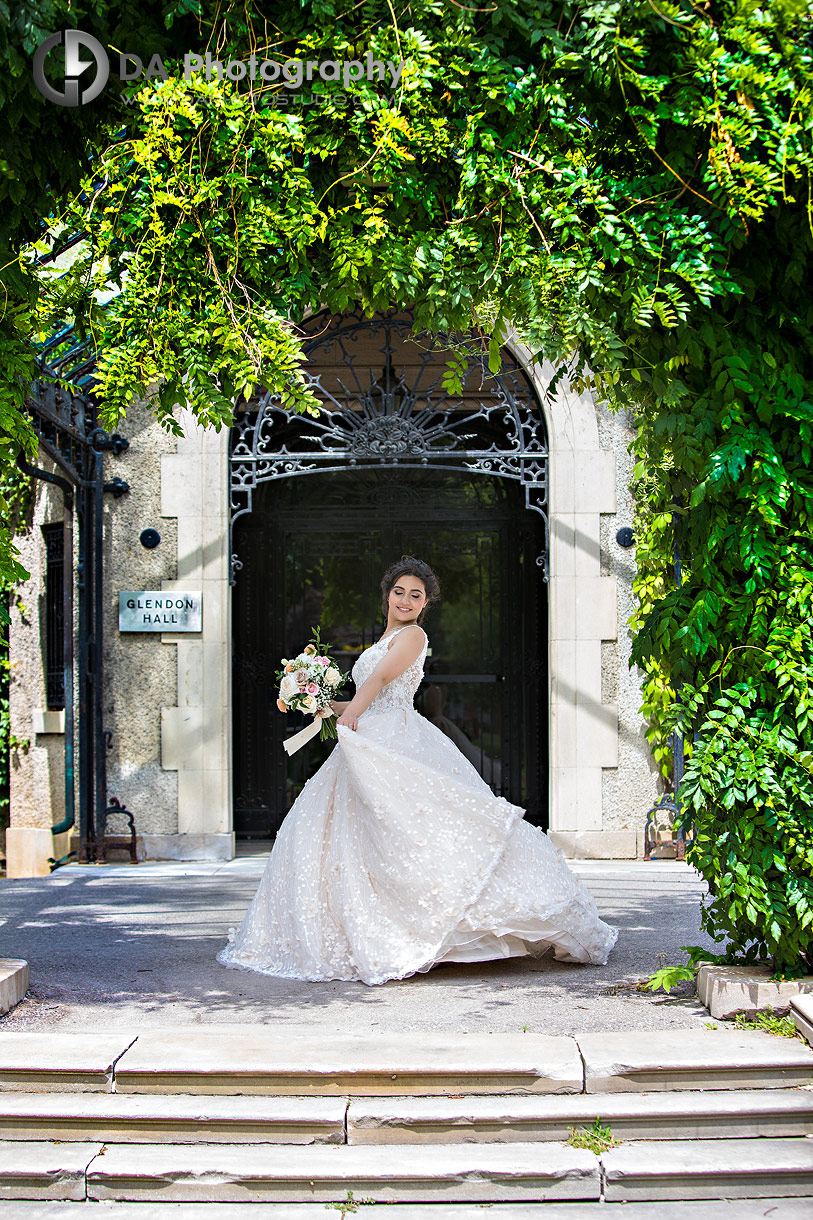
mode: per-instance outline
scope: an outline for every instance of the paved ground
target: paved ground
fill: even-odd
[[[590,1030],[697,1028],[710,1018],[686,985],[672,995],[641,993],[628,986],[655,969],[662,952],[668,965],[685,962],[682,945],[708,943],[698,927],[703,884],[695,871],[675,861],[629,862],[579,861],[573,865],[595,896],[602,917],[621,929],[619,940],[606,967],[587,967],[540,959],[510,959],[492,963],[443,965],[425,974],[371,988],[361,983],[303,983],[223,968],[214,960],[229,927],[239,921],[252,896],[267,856],[254,854],[227,863],[70,865],[46,879],[0,881],[0,957],[25,958],[30,964],[31,990],[28,998],[0,1022],[2,1029],[159,1027],[168,1025],[265,1023],[294,1032],[394,1033],[417,1029],[476,1032],[523,1031],[569,1034]]]

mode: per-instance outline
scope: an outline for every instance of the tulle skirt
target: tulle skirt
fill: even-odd
[[[473,765],[442,731],[411,707],[363,712],[356,731],[339,724],[337,746],[298,795],[278,834],[254,898],[239,928],[230,930],[228,944],[217,956],[221,963],[275,976],[310,981],[359,980],[372,986],[427,970],[439,962],[468,962],[551,952],[562,961],[605,964],[618,932],[600,919],[593,898],[545,833],[523,820],[524,810],[495,795]]]

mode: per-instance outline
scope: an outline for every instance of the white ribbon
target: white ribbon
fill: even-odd
[[[322,716],[315,716],[311,724],[307,726],[292,737],[288,738],[283,741],[283,746],[289,756],[301,748],[319,732],[321,728],[321,719],[335,715],[332,709],[325,709]]]

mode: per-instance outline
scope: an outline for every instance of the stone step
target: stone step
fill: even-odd
[[[62,1144],[42,1142],[0,1142],[0,1200],[14,1199],[63,1200],[86,1200],[86,1174],[88,1167],[101,1151],[102,1146],[99,1142]],[[3,1216],[7,1214],[4,1201]]]
[[[47,1202],[6,1200],[3,1205],[3,1220],[269,1220],[268,1205],[263,1203],[207,1203]],[[582,1202],[499,1203],[487,1205],[487,1220],[660,1220],[709,1220],[708,1202],[695,1200],[628,1203]],[[810,1220],[810,1199],[772,1197],[760,1199],[714,1200],[714,1220]],[[348,1218],[362,1220],[474,1220],[477,1215],[467,1203],[433,1203],[424,1204],[365,1204],[362,1210],[345,1212]],[[326,1210],[325,1204],[274,1204],[273,1220],[324,1220],[341,1212]]]
[[[348,1144],[566,1141],[572,1127],[590,1126],[598,1116],[621,1139],[697,1139],[787,1137],[813,1134],[813,1088],[787,1090],[701,1091],[696,1092],[589,1095],[431,1097],[359,1098],[213,1096],[204,1101],[195,1095],[161,1095],[0,1093],[0,1140],[104,1141],[108,1143],[345,1143],[345,1114]]]
[[[757,1198],[762,1195],[807,1197],[813,1195],[813,1137],[799,1139],[726,1140],[712,1141],[661,1141],[629,1143],[609,1150],[601,1156],[605,1198],[608,1202],[663,1199],[668,1200]]]
[[[809,1197],[813,1194],[813,1138],[791,1139],[630,1142],[598,1156],[560,1143],[487,1144],[456,1146],[375,1146],[174,1145],[24,1142],[0,1143],[0,1195],[6,1220],[6,1200],[80,1200],[147,1203],[344,1203],[351,1192],[357,1204],[549,1202],[557,1201],[622,1203],[667,1200]]]
[[[794,1087],[813,1083],[813,1050],[803,1042],[756,1031],[682,1030],[667,1043],[662,1033],[638,1031],[555,1037],[535,1034],[461,1035],[426,1034],[290,1038],[257,1026],[236,1032],[195,1028],[167,1031],[77,1034],[64,1038],[50,1034],[0,1032],[0,1092],[48,1091],[189,1094],[369,1096],[488,1094],[561,1094]]]
[[[347,1113],[347,1140],[349,1144],[427,1144],[431,1143],[567,1141],[572,1127],[590,1127],[599,1116],[603,1125],[610,1126],[615,1139],[637,1140],[799,1137],[813,1134],[813,1088],[795,1089],[688,1091],[594,1095],[471,1097],[456,1099],[445,1097],[374,1099],[351,1099]]]
[[[320,1038],[292,1038],[254,1030],[242,1036],[224,1037],[221,1033],[149,1032],[142,1034],[116,1064],[115,1087],[119,1093],[198,1093],[372,1095],[475,1093],[581,1093],[583,1085],[582,1061],[574,1038],[517,1034],[452,1036],[441,1034]]]
[[[795,1137],[813,1134],[813,1087],[791,1089],[697,1091],[563,1095],[363,1098],[217,1096],[42,1093],[0,1093],[0,1140],[103,1141],[107,1143],[162,1143],[403,1144],[566,1141],[572,1128],[590,1126],[598,1116],[618,1139],[635,1140]]]
[[[351,1192],[357,1202],[402,1203],[599,1202],[746,1198],[809,1197],[813,1192],[813,1138],[630,1142],[598,1155],[556,1142],[443,1146],[306,1146],[242,1145],[52,1144],[41,1142],[0,1144],[0,1198],[148,1202],[315,1203],[346,1202]]]
[[[226,1096],[203,1098],[197,1096],[46,1093],[0,1093],[0,1140],[36,1141],[41,1140],[159,1143],[281,1143],[286,1144],[345,1143],[345,1098],[306,1097],[256,1097]]]
[[[331,1041],[284,1038],[259,1031],[232,1038],[210,1033],[143,1033],[122,1056],[115,1066],[116,1090],[121,1092],[268,1093],[368,1095],[510,1093],[560,1094],[691,1089],[784,1088],[813,1083],[813,1050],[797,1039],[780,1038],[760,1031],[708,1030],[686,1030],[665,1046],[662,1034],[643,1031],[558,1037],[528,1034],[450,1036],[438,1034],[336,1038]]]
[[[356,1199],[383,1202],[480,1202],[600,1199],[600,1170],[598,1158],[590,1152],[551,1142],[544,1144],[506,1144],[410,1147],[377,1146],[339,1147],[326,1145],[305,1147],[254,1146],[124,1145],[110,1146],[90,1164],[87,1175],[87,1198],[98,1201],[343,1202],[351,1191]]]
[[[3,1220],[269,1220],[268,1204],[209,1203],[45,1202],[7,1200],[3,1206]],[[668,1201],[633,1203],[606,1203],[602,1201],[559,1203],[499,1203],[487,1205],[487,1220],[709,1220],[708,1201]],[[759,1199],[714,1200],[714,1220],[810,1220],[810,1200],[803,1198],[771,1198]],[[432,1203],[426,1204],[365,1204],[362,1210],[346,1211],[347,1220],[475,1220],[478,1214],[468,1203]],[[327,1220],[341,1214],[340,1209],[328,1212],[324,1204],[282,1204],[274,1204],[273,1220]]]
[[[0,1092],[22,1090],[88,1092],[108,1092],[112,1091],[113,1065],[137,1037],[135,1032],[112,1034],[108,1032],[90,1033],[71,1033],[67,1036],[60,1032],[39,1033],[1,1031],[0,1036]]]
[[[781,1037],[760,1031],[703,1029],[676,1031],[667,1043],[662,1032],[587,1033],[577,1038],[585,1069],[585,1093],[599,1093],[627,1091],[702,1090],[758,1088],[783,1088],[813,1084],[813,1050],[798,1039]]]

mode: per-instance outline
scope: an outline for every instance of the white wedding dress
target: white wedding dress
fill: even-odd
[[[413,699],[422,676],[426,639],[420,657],[401,675],[387,684],[359,717],[357,731],[338,724],[338,742],[321,768],[308,780],[284,819],[250,908],[217,957],[221,963],[286,978],[314,981],[357,980],[372,985],[426,971],[439,962],[472,962],[549,951],[559,960],[604,965],[619,934],[600,919],[591,895],[544,832],[523,820],[524,810],[497,796],[449,737],[414,709]],[[351,670],[357,689],[369,677],[399,629],[362,652]]]

